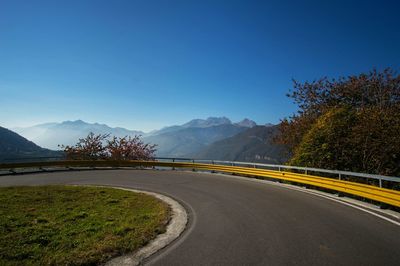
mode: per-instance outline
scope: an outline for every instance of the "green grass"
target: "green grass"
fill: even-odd
[[[115,256],[136,250],[147,243],[158,234],[164,232],[169,219],[169,207],[165,203],[145,194],[107,188],[64,186],[38,186],[36,187],[18,187],[0,188],[0,265],[94,265],[102,263]]]

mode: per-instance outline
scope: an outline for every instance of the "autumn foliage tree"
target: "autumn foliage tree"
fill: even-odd
[[[293,156],[289,163],[295,165],[355,171],[389,175],[400,175],[400,76],[390,69],[386,69],[381,72],[374,70],[366,74],[335,79],[323,78],[317,81],[301,83],[294,81],[294,88],[288,95],[299,107],[298,113],[282,121],[280,125],[280,134],[275,141],[286,144],[290,149]]]
[[[73,146],[66,146],[62,145],[60,146],[65,152],[67,159],[78,160],[153,160],[156,149],[156,145],[145,143],[140,139],[140,136],[111,137],[111,139],[109,134],[95,134],[92,132],[86,137],[78,140],[77,144]]]
[[[114,136],[111,140],[107,140],[106,150],[109,158],[115,160],[149,160],[154,158],[155,149],[156,145],[147,144],[142,141],[139,136],[118,138]]]

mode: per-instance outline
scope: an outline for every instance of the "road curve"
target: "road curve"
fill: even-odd
[[[91,171],[47,173],[7,176],[0,177],[0,186],[59,184],[89,184],[106,185],[142,189],[162,193],[177,199],[189,210],[190,225],[181,238],[169,247],[146,261],[149,265],[362,265],[399,265],[400,257],[400,227],[372,215],[345,205],[320,197],[299,191],[292,190],[279,186],[257,183],[224,175],[175,171],[137,170],[99,170]]]

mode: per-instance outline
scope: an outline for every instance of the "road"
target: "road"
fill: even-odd
[[[259,183],[226,175],[181,171],[131,170],[94,170],[90,171],[47,173],[7,176],[0,177],[0,186],[21,185],[66,184],[91,184],[115,186],[142,189],[157,192],[173,197],[182,203],[188,211],[190,220],[187,230],[174,244],[148,259],[145,264],[154,265],[368,265],[400,265],[400,226],[394,224],[362,211],[321,197],[275,185]]]

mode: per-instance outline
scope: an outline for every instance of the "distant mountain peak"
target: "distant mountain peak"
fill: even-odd
[[[254,121],[247,118],[246,118],[241,121],[234,124],[239,126],[251,128],[257,125]]]
[[[76,120],[67,120],[60,123],[62,124],[88,124],[88,123],[80,119]]]
[[[209,117],[205,120],[208,121],[216,121],[228,123],[231,123],[230,119],[224,116],[220,117]]]
[[[197,127],[202,128],[227,124],[232,124],[231,120],[225,117],[209,117],[206,119],[194,119],[182,125],[183,127],[188,128],[190,127],[195,128]]]

